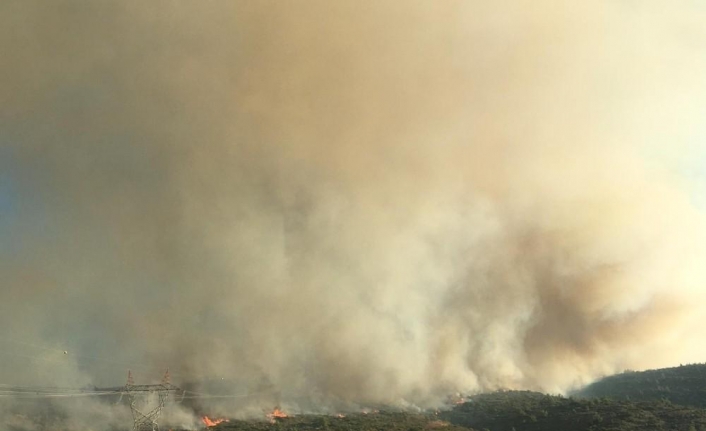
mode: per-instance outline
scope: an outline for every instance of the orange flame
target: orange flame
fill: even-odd
[[[286,413],[277,407],[273,410],[273,412],[269,414],[267,414],[267,416],[270,420],[271,423],[275,423],[276,418],[287,418],[288,416]]]
[[[228,420],[223,418],[217,419],[212,419],[207,416],[203,416],[201,419],[204,424],[208,427],[213,427],[223,422],[228,422]]]
[[[467,399],[463,394],[459,393],[456,393],[452,395],[449,395],[447,399],[447,403],[450,404],[460,405],[465,403]]]

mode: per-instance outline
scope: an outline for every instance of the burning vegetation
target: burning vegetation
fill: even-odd
[[[271,423],[276,423],[277,419],[281,419],[289,417],[289,415],[287,414],[278,407],[276,407],[271,413],[267,414],[267,416]]]
[[[222,418],[212,419],[205,415],[201,417],[201,422],[208,427],[213,427],[224,422],[230,422],[226,419]]]

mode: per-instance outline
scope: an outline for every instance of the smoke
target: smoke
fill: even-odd
[[[123,383],[128,367],[146,384],[170,367],[177,383],[224,379],[235,383],[232,391],[256,394],[265,387],[279,395],[206,404],[217,413],[233,415],[281,403],[302,411],[377,404],[433,406],[450,393],[509,387],[561,391],[614,371],[704,360],[699,322],[704,289],[704,212],[693,195],[703,186],[680,174],[682,165],[704,155],[704,8],[692,2],[594,2],[584,5],[555,2],[314,2],[115,2],[111,3],[9,1],[0,5],[0,42],[4,59],[0,74],[0,336],[3,347],[0,381],[16,385],[107,386]]]

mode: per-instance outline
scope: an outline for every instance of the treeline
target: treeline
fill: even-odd
[[[353,413],[342,417],[304,415],[278,419],[274,423],[238,421],[224,423],[215,428],[219,430],[304,431],[420,431],[434,430],[457,431],[638,431],[706,431],[706,364],[691,364],[672,368],[639,372],[629,371],[605,378],[567,397],[524,391],[504,391],[473,396],[466,402],[446,411],[421,413],[381,412],[374,414]]]
[[[654,431],[668,430],[673,431],[706,431],[706,410],[677,405],[667,401],[639,402],[605,399],[579,399],[548,395],[534,392],[516,391],[508,391],[474,396],[467,402],[439,415],[442,419],[454,424],[479,430],[498,431],[639,431],[649,430]]]
[[[656,401],[663,400],[682,405],[706,408],[706,364],[690,364],[677,367],[638,372],[628,371],[602,379],[572,394],[575,397],[590,398],[605,397],[618,400],[633,401]]]

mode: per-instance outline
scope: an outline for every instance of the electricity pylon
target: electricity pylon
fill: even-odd
[[[133,431],[159,431],[159,426],[157,422],[166,401],[170,394],[181,391],[178,387],[171,385],[169,372],[168,368],[161,383],[154,385],[135,385],[130,371],[128,371],[127,383],[125,387],[125,391],[128,395],[133,418]],[[157,396],[157,403],[155,407],[149,402]],[[149,411],[145,409],[152,407]]]

